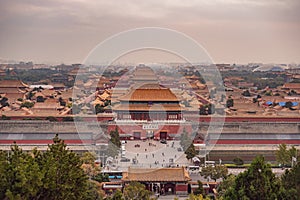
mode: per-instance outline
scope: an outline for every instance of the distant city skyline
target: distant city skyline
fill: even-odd
[[[62,0],[45,1],[27,0],[6,1],[0,0],[0,58],[5,60],[28,61],[39,63],[60,64],[81,63],[95,46],[107,38],[117,33],[131,29],[145,27],[159,27],[171,29],[181,32],[193,38],[206,49],[215,63],[300,63],[300,15],[299,11],[300,5],[299,0],[246,0],[242,1],[236,0],[190,0],[186,1],[172,0],[162,2],[158,0],[143,2],[134,0],[124,1]],[[178,62],[182,60],[176,56],[159,52],[143,51],[145,52],[137,52],[124,56],[115,62]]]

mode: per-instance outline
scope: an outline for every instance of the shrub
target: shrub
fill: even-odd
[[[237,157],[233,159],[233,163],[236,165],[243,165],[244,163],[244,161],[239,157]]]
[[[0,119],[1,120],[10,120],[12,118],[5,116],[7,115],[2,115]]]
[[[59,121],[56,119],[58,118],[56,118],[52,116],[49,116],[45,119],[48,120],[51,122]]]
[[[63,121],[66,122],[74,121],[73,118],[74,117],[68,116],[66,117],[65,118],[64,116]]]
[[[24,107],[28,108],[32,108],[34,105],[34,103],[33,102],[29,102],[27,101],[21,104],[21,108]]]

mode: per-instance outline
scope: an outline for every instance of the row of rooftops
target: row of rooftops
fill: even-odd
[[[130,109],[149,109],[152,103],[157,102],[166,102],[173,103],[173,105],[164,105],[164,107],[175,110],[177,109],[184,108],[188,110],[194,110],[191,108],[199,108],[199,106],[212,102],[207,98],[207,89],[204,84],[201,83],[197,80],[198,76],[192,75],[184,77],[187,79],[181,79],[176,82],[188,85],[189,83],[193,89],[193,94],[189,91],[184,89],[185,87],[180,88],[181,92],[177,92],[153,82],[148,83],[146,84],[139,81],[140,85],[135,84],[130,88],[114,88],[106,89],[90,101],[93,105],[104,105],[105,100],[109,100],[119,102],[130,102],[143,102],[146,104],[140,105],[130,105]],[[9,81],[5,80],[0,82],[0,93],[6,95],[9,99],[14,101],[17,99],[22,98],[30,86],[27,85],[21,81],[13,80],[15,81]],[[242,95],[238,94],[235,98],[235,109],[257,110],[258,111],[263,110],[258,106],[251,103],[251,99],[243,102],[239,102],[237,97]],[[165,75],[156,76],[150,68],[144,67],[136,69],[133,74],[133,77],[139,75],[159,79]],[[271,101],[274,103],[280,103],[287,102],[286,95],[282,100],[282,96],[263,96],[262,101],[265,102]],[[300,83],[287,83],[282,86],[282,91],[294,90],[295,91],[300,88]],[[47,88],[35,94],[46,98],[54,94],[53,89]],[[48,107],[46,104],[53,104],[53,100],[49,99],[42,103],[36,104],[36,108],[38,107],[41,109]],[[65,99],[72,97],[72,90],[68,90],[68,92],[62,91],[60,95]],[[182,104],[176,105],[182,101],[182,100],[187,101],[190,106],[186,107]],[[127,106],[120,105],[112,108],[118,110],[119,108],[123,109]],[[293,105],[298,103],[300,99],[293,99]],[[105,83],[111,80],[105,77]],[[76,88],[79,90],[85,88]],[[239,89],[238,93],[242,92]],[[247,98],[241,97],[245,99]]]

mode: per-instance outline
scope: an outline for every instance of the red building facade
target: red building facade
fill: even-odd
[[[177,133],[182,133],[184,128],[188,130],[191,130],[190,124],[185,121],[179,101],[169,88],[165,88],[157,84],[145,84],[138,88],[132,90],[126,95],[119,99],[120,100],[120,104],[114,108],[116,115],[115,124],[118,128],[120,132],[120,137],[126,137],[136,139],[144,139],[148,138],[157,139],[170,139],[178,137]]]

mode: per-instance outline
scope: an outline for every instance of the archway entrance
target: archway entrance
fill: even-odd
[[[177,186],[173,183],[166,183],[164,186],[164,190],[166,195],[171,195],[176,193],[175,189],[176,187],[174,186]]]
[[[167,138],[167,132],[165,131],[161,131],[160,134],[160,140],[166,140]]]
[[[191,184],[188,184],[188,194],[191,194],[192,189],[191,188]]]
[[[141,138],[141,133],[139,132],[134,132],[133,135],[134,140],[140,140]]]

